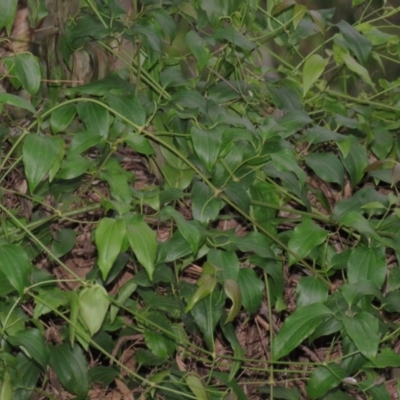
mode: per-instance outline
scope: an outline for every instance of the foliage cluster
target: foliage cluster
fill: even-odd
[[[105,398],[110,391],[152,398],[185,399],[347,399],[354,398],[389,399],[400,387],[392,373],[400,366],[398,314],[400,310],[400,239],[397,183],[400,179],[399,104],[399,80],[385,80],[385,70],[399,63],[400,42],[392,23],[400,8],[372,8],[372,1],[352,0],[359,21],[353,26],[344,21],[333,24],[334,9],[312,10],[293,1],[230,0],[142,1],[130,16],[112,0],[89,0],[68,18],[58,9],[62,30],[43,43],[40,58],[26,52],[2,59],[10,83],[19,94],[0,93],[1,115],[0,317],[1,339],[0,364],[0,399],[54,398],[54,387],[80,398]],[[0,25],[10,32],[17,0],[3,0]],[[46,15],[45,1],[30,1],[32,23]],[[124,67],[108,75],[113,58],[119,58]],[[132,45],[129,52],[120,43]]]

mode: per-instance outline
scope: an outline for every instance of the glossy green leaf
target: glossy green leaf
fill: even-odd
[[[126,221],[127,238],[128,238],[131,248],[137,259],[146,271],[151,281],[153,279],[153,275],[155,263],[157,248],[158,247],[156,234],[143,220],[143,216],[135,216]]]
[[[247,311],[250,314],[257,312],[261,304],[264,288],[264,284],[262,280],[258,277],[253,269],[245,268],[241,268],[239,271],[238,283],[240,288],[243,306]]]
[[[241,308],[242,303],[242,299],[240,287],[236,281],[231,279],[224,280],[224,289],[226,294],[232,302],[232,305],[228,313],[225,323],[228,323],[234,320]]]
[[[108,135],[110,120],[110,116],[108,110],[102,106],[96,103],[90,102],[81,103],[83,102],[77,104],[77,111],[80,118],[84,123],[88,131],[97,133],[101,137],[107,139]]]
[[[305,96],[310,89],[319,78],[323,72],[325,68],[328,63],[328,60],[323,58],[318,54],[314,54],[308,57],[303,67],[303,96]]]
[[[53,111],[50,118],[50,123],[53,134],[56,134],[63,131],[70,125],[76,114],[76,108],[75,104],[69,103]]]
[[[310,336],[315,330],[331,312],[327,307],[319,303],[315,303],[310,305],[298,308],[285,320],[283,325],[275,338],[273,346],[273,359],[278,360],[288,354],[300,344],[304,340]]]
[[[17,292],[21,295],[23,294],[24,290],[29,284],[29,276],[32,270],[32,266],[27,255],[21,246],[13,244],[4,244],[0,246],[0,269],[9,282]]]
[[[193,126],[190,132],[194,150],[199,158],[203,163],[209,172],[212,170],[219,154],[222,142],[222,134],[221,130],[217,129],[202,130]]]
[[[198,281],[199,286],[195,293],[193,295],[186,307],[185,310],[186,313],[190,311],[197,303],[212,293],[216,285],[217,281],[215,277],[210,275],[203,275],[199,281],[199,283]]]
[[[303,275],[298,282],[296,290],[297,298],[297,307],[305,306],[316,303],[324,303],[328,298],[328,291],[329,289],[328,284],[321,279],[316,277],[309,276],[305,277]]]
[[[138,153],[146,155],[150,155],[154,154],[154,150],[150,142],[147,138],[142,135],[135,134],[131,132],[126,135],[124,139],[125,143]]]
[[[126,233],[126,229],[124,221],[120,219],[103,218],[100,222],[96,230],[95,236],[95,240],[99,255],[98,260],[99,267],[103,278],[105,281],[113,264],[121,250],[122,244],[125,238]]]
[[[88,372],[87,364],[84,353],[80,347],[76,345],[72,347],[68,344],[63,344],[52,347],[50,353],[50,365],[56,374],[63,387],[71,393],[77,395],[77,400],[84,400],[86,397],[89,389]]]
[[[345,330],[360,352],[367,358],[372,360],[376,357],[379,345],[381,334],[379,331],[379,320],[371,314],[365,311],[363,311],[351,317],[345,315],[342,320]]]
[[[194,373],[191,373],[187,375],[186,379],[186,383],[189,387],[192,392],[198,400],[209,400],[208,392],[206,387],[202,380],[200,379],[198,375]]]
[[[44,371],[47,367],[49,356],[49,350],[45,342],[45,338],[41,332],[37,329],[32,328],[24,331],[21,331],[12,336],[9,337],[8,340],[13,346],[20,346],[24,348],[28,353],[41,367]]]
[[[320,398],[324,395],[330,390],[338,386],[341,382],[346,376],[346,372],[338,365],[334,363],[331,363],[326,366],[321,366],[315,369],[312,373],[308,381],[307,386],[307,392],[311,399],[316,399]]]
[[[288,245],[289,249],[300,259],[305,257],[316,247],[323,243],[326,239],[328,235],[327,231],[320,227],[312,221],[308,219],[296,226],[290,239]],[[290,265],[297,261],[293,254],[289,254],[289,261]]]
[[[92,336],[99,331],[103,323],[109,307],[110,303],[107,292],[104,287],[96,284],[89,287],[85,287],[79,294],[79,301],[80,317]]]
[[[315,173],[319,177],[325,181],[340,184],[338,185],[343,186],[344,182],[344,170],[343,166],[340,162],[337,157],[331,153],[310,153],[305,159],[307,166],[311,168]]]
[[[165,336],[157,332],[155,332],[151,330],[145,330],[144,334],[144,338],[147,346],[156,356],[165,360],[167,359],[168,355],[168,345],[166,342],[168,339],[165,338]]]
[[[372,45],[370,41],[363,35],[358,32],[355,28],[345,21],[342,21],[335,25],[340,29],[340,30],[346,42],[346,44],[353,53],[364,66],[366,64],[370,56],[372,49]]]
[[[133,95],[127,96],[117,96],[109,94],[107,98],[109,105],[119,114],[124,117],[128,120],[139,126],[143,126],[145,124],[146,116],[145,111],[141,103],[137,97]]]
[[[380,290],[385,280],[387,271],[387,267],[384,248],[380,247],[368,247],[360,245],[352,250],[348,263],[348,280],[350,284],[356,284],[361,281],[365,280],[369,280],[375,283],[376,287]]]
[[[0,104],[4,103],[18,108],[24,109],[34,114],[36,111],[32,104],[28,101],[22,97],[7,93],[0,93]]]
[[[28,180],[30,192],[33,192],[38,185],[49,172],[51,168],[56,161],[60,152],[63,151],[64,143],[60,137],[50,137],[42,135],[30,134],[25,140],[23,146],[23,160],[25,171]]]

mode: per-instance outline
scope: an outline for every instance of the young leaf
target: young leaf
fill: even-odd
[[[113,264],[121,250],[122,244],[124,240],[126,232],[125,224],[123,220],[119,219],[103,218],[100,222],[96,230],[95,237],[96,246],[97,246],[99,254],[98,262],[100,270],[102,274],[103,280],[106,280]]]
[[[49,364],[56,374],[59,380],[66,390],[73,394],[77,395],[79,399],[85,399],[89,389],[88,370],[87,363],[84,354],[79,346],[75,345],[72,349],[69,344],[62,344],[53,347],[50,352],[50,359]]]
[[[231,279],[227,279],[224,283],[224,288],[225,292],[232,302],[232,306],[228,313],[225,323],[229,323],[229,322],[233,321],[239,312],[242,304],[242,298],[240,288],[236,281]]]
[[[325,305],[319,303],[315,303],[310,305],[302,307],[296,309],[296,311],[286,319],[281,329],[275,338],[273,345],[273,359],[278,360],[288,354],[300,344],[304,340],[310,336],[323,321],[327,317],[332,313]]]
[[[85,287],[79,294],[79,300],[80,316],[84,324],[88,329],[92,337],[97,331],[99,331],[103,323],[110,303],[107,292],[104,287],[97,284],[89,287]]]
[[[216,285],[217,281],[215,277],[207,274],[203,275],[199,281],[199,287],[193,295],[186,307],[185,312],[187,313],[200,301],[211,294],[213,291]]]
[[[312,86],[316,82],[323,72],[325,68],[328,63],[328,59],[324,59],[318,54],[313,54],[308,58],[304,64],[303,69],[303,96],[305,96]]]
[[[209,400],[208,392],[206,387],[200,378],[194,373],[190,373],[186,378],[186,383],[194,394],[197,400]]]
[[[379,345],[380,337],[381,335],[379,331],[379,320],[369,313],[365,311],[363,311],[351,317],[344,315],[342,320],[345,330],[360,352],[368,359],[372,360],[376,357]]]
[[[132,250],[140,264],[143,266],[151,280],[153,279],[153,275],[157,249],[157,239],[156,234],[143,220],[143,216],[135,216],[126,220],[126,224],[127,236]]]

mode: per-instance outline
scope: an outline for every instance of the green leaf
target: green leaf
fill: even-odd
[[[117,297],[116,297],[115,301],[123,306],[125,302],[129,298],[136,289],[138,285],[131,279],[131,280],[126,281],[118,291]],[[114,322],[116,317],[119,310],[119,307],[115,305],[111,305],[110,310],[110,318],[111,322]]]
[[[209,398],[207,388],[200,378],[199,378],[197,374],[193,373],[191,373],[187,375],[186,379],[186,383],[189,387],[192,392],[198,400],[209,400]]]
[[[360,352],[368,359],[372,360],[376,357],[379,345],[381,335],[379,331],[379,320],[368,312],[363,311],[351,317],[344,315],[342,320],[345,330]]]
[[[314,223],[312,220],[305,220],[305,221],[296,226],[290,239],[288,245],[289,249],[295,254],[296,254],[299,260],[305,257],[316,247],[323,243],[326,239],[329,233]],[[291,265],[298,260],[291,254],[289,256],[289,264]]]
[[[9,33],[10,35],[11,28],[13,24],[16,11],[17,10],[18,0],[2,0],[2,6],[0,16],[0,29],[6,27],[8,35]]]
[[[215,30],[213,37],[217,40],[225,40],[240,48],[244,50],[250,51],[254,49],[255,45],[233,27],[229,26],[229,27],[220,28]]]
[[[296,290],[297,298],[297,306],[300,307],[305,306],[316,303],[324,303],[328,298],[328,291],[329,289],[328,284],[321,279],[314,277],[309,276],[307,277],[301,277],[298,282]]]
[[[87,130],[91,132],[94,132],[103,138],[107,140],[109,130],[110,120],[110,116],[108,110],[102,106],[96,103],[90,102],[81,103],[83,102],[77,104],[77,109],[78,115],[85,125]]]
[[[211,294],[213,292],[217,282],[216,277],[206,274],[201,277],[201,279],[198,283],[199,285],[198,289],[196,291],[193,295],[186,307],[185,309],[185,313],[187,313],[192,310],[193,307],[200,301]]]
[[[365,148],[361,145],[359,141],[352,137],[350,150],[346,157],[342,157],[342,162],[350,177],[351,183],[354,188],[361,180],[363,178],[365,169],[368,165],[368,156]]]
[[[151,155],[154,154],[154,150],[150,142],[147,138],[142,135],[136,134],[132,132],[129,132],[124,138],[125,143],[130,147],[137,152],[141,154],[147,155]]]
[[[366,296],[372,296],[382,301],[383,297],[376,284],[374,281],[361,279],[356,282],[352,284],[345,284],[340,287],[340,292],[342,293],[343,297],[350,306],[355,305],[362,299]]]
[[[240,287],[236,281],[231,279],[224,280],[224,288],[225,292],[232,302],[232,306],[229,311],[226,319],[225,324],[233,321],[239,312],[242,304],[242,299]]]
[[[135,124],[141,127],[145,125],[146,119],[146,114],[144,109],[141,103],[138,98],[134,95],[124,96],[117,96],[109,94],[107,98],[109,104],[113,109],[116,112]]]
[[[325,68],[328,63],[328,59],[324,59],[318,54],[314,54],[308,57],[303,67],[303,95],[304,97],[313,85],[319,78],[323,72]]]
[[[54,239],[52,243],[51,250],[54,256],[58,258],[62,257],[64,255],[70,251],[75,247],[76,241],[76,235],[74,229],[62,229],[57,231],[55,235]]]
[[[41,75],[40,66],[37,58],[29,53],[23,53],[15,56],[15,69],[14,71],[17,78],[21,83],[23,88],[30,94],[33,95],[37,93],[40,87],[41,81]]]
[[[242,302],[244,307],[249,314],[253,314],[258,311],[259,307],[260,307],[263,295],[264,285],[263,281],[258,277],[253,269],[245,268],[241,268],[239,271],[238,283],[240,288],[242,298]]]
[[[0,246],[0,270],[4,275],[12,286],[18,291],[19,295],[23,294],[24,290],[29,284],[29,276],[32,270],[32,266],[29,261],[29,259],[23,248],[14,244],[4,244]]]
[[[124,221],[120,219],[103,218],[100,222],[96,230],[95,236],[95,240],[99,255],[98,260],[99,268],[102,274],[103,280],[106,280],[113,264],[121,250],[122,245],[126,234],[126,230]]]
[[[85,399],[89,389],[88,372],[87,362],[86,361],[85,356],[80,347],[76,345],[72,347],[68,344],[61,344],[53,347],[50,352],[50,359],[49,363],[51,367],[55,372],[59,380],[66,390],[73,394],[77,395],[77,400],[83,400]]]
[[[64,141],[59,137],[48,137],[43,135],[29,134],[24,142],[23,149],[23,162],[31,193],[33,193],[35,189],[49,171],[58,158],[58,156],[64,147]]]
[[[20,346],[24,348],[28,353],[41,367],[44,371],[47,367],[49,356],[49,350],[45,343],[45,339],[42,333],[37,329],[32,328],[24,331],[21,331],[12,336],[9,337],[8,340],[13,346]]]
[[[191,133],[191,138],[193,143],[193,147],[195,152],[199,158],[204,164],[207,170],[211,172],[214,166],[221,148],[222,140],[222,132],[218,129],[202,130],[192,126]]]
[[[168,358],[168,342],[167,344],[168,339],[163,335],[157,332],[147,329],[144,332],[144,338],[147,346],[156,356],[165,360]]]
[[[151,280],[153,279],[153,275],[157,249],[157,238],[156,234],[143,220],[143,216],[137,215],[126,220],[126,224],[127,236],[132,250],[140,264],[143,266]]]
[[[191,204],[192,208],[193,218],[203,223],[207,223],[218,218],[219,212],[223,205],[223,203],[216,195],[209,186],[202,182],[197,181],[193,185],[191,191]]]
[[[249,196],[246,191],[240,183],[236,182],[229,182],[224,188],[224,192],[231,201],[237,206],[238,206],[241,211],[248,213],[250,209],[250,200]]]
[[[330,153],[310,153],[305,159],[307,166],[311,168],[316,174],[320,178],[327,182],[331,182],[339,184],[342,187],[344,183],[344,170],[343,166],[334,154]]]
[[[400,366],[400,355],[396,353],[393,349],[386,347],[380,351],[372,362],[374,368],[384,369],[385,368],[399,368]]]
[[[80,316],[84,324],[88,329],[92,337],[97,331],[99,331],[103,323],[109,307],[110,303],[107,292],[104,287],[97,284],[89,287],[85,287],[79,294],[79,300]]]
[[[10,382],[10,377],[9,373],[5,370],[4,375],[2,381],[0,381],[1,387],[0,394],[0,398],[6,400],[12,400],[13,398],[13,388]]]
[[[386,278],[387,268],[385,253],[385,249],[382,247],[367,247],[363,245],[360,245],[352,250],[348,263],[348,280],[350,284],[356,284],[361,281],[365,280],[369,280],[375,283],[376,287],[380,290]]]
[[[53,111],[50,118],[50,123],[53,134],[56,134],[63,131],[70,125],[76,114],[76,108],[75,104],[69,103]]]
[[[192,221],[188,221],[184,218],[182,214],[171,207],[167,206],[162,211],[160,215],[163,219],[166,217],[172,217],[175,221],[177,225],[179,231],[188,243],[194,255],[197,255],[198,250],[202,240],[202,236],[198,226]]]
[[[312,400],[320,398],[326,394],[330,390],[338,386],[341,382],[346,376],[346,371],[338,365],[334,363],[331,363],[326,366],[321,366],[316,368],[312,373],[307,384],[307,392]]]
[[[237,281],[239,274],[240,267],[240,263],[238,258],[235,252],[231,251],[225,251],[214,249],[208,251],[207,260],[216,270],[218,275],[222,281],[229,279]]]
[[[92,163],[91,161],[83,157],[78,154],[71,154],[62,162],[61,169],[59,173],[57,174],[57,178],[61,179],[70,180],[80,176],[88,170]]]
[[[22,97],[7,93],[0,93],[0,104],[5,103],[15,107],[24,109],[34,114],[36,111],[32,104],[27,100]]]
[[[315,303],[307,306],[297,308],[296,311],[287,318],[275,338],[273,346],[273,360],[278,360],[288,354],[300,344],[304,340],[310,336],[323,321],[327,317],[332,313],[327,307],[319,303]]]
[[[206,65],[208,61],[210,56],[209,51],[202,39],[195,30],[190,30],[186,35],[186,42],[190,50],[193,54],[197,60],[198,64],[198,70],[201,71]]]
[[[353,53],[363,65],[366,65],[371,53],[372,49],[372,43],[364,36],[358,32],[355,28],[345,21],[342,21],[335,25],[340,29],[340,30],[346,42],[346,45]]]
[[[348,54],[342,54],[342,58],[346,65],[349,69],[350,70],[358,75],[362,80],[368,84],[373,88],[375,88],[375,85],[371,79],[370,74],[369,76],[368,70],[358,63],[357,63],[353,57]]]

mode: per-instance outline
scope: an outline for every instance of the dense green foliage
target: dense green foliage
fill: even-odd
[[[398,191],[400,147],[399,135],[400,103],[399,81],[384,77],[399,64],[400,43],[394,24],[400,9],[371,7],[372,1],[352,0],[357,23],[334,22],[335,9],[310,10],[294,1],[231,0],[143,1],[129,15],[113,1],[88,1],[72,14],[58,8],[54,17],[62,28],[59,36],[49,36],[41,45],[40,57],[24,52],[2,59],[15,92],[0,93],[2,111],[0,170],[0,316],[1,338],[0,365],[0,399],[56,398],[56,391],[66,391],[79,398],[105,398],[111,392],[143,398],[190,399],[344,399],[355,398],[388,399],[400,389],[394,368],[400,367],[398,314],[400,310],[400,220]],[[5,0],[0,26],[11,28],[17,0]],[[44,1],[30,2],[32,20],[45,16]],[[123,68],[112,72],[116,57]]]

